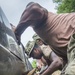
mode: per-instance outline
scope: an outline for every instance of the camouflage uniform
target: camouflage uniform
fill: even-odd
[[[50,54],[52,51],[50,47],[48,46],[50,45],[46,45],[42,44],[40,47],[43,53],[46,58],[49,58]],[[42,42],[42,39],[36,34],[34,34],[32,38],[33,38],[36,43],[37,43],[37,40],[40,39],[41,39]]]
[[[29,41],[26,46],[25,48],[26,48],[26,51],[28,52],[28,55],[30,57],[30,54],[32,51],[35,45],[35,41]],[[46,46],[44,47],[43,45],[42,48],[44,48],[44,51],[45,51],[44,53],[45,55],[43,56],[49,59],[49,56],[50,56],[51,51],[50,52],[49,51],[45,54],[46,50],[45,49],[47,49],[47,47]],[[52,75],[60,75],[60,71],[55,71]],[[49,49],[48,49],[49,50]],[[43,51],[43,50],[42,51]],[[48,53],[48,54],[47,53]],[[46,54],[47,54],[47,55]],[[49,56],[48,55],[49,55]]]
[[[52,75],[60,75],[61,73],[61,71],[57,70],[59,71],[55,71]]]
[[[47,46],[43,44],[44,45],[40,46],[43,53],[46,58],[50,58],[49,57],[52,51],[50,47],[47,45]]]
[[[40,46],[42,51],[44,55],[44,58],[49,59],[50,59],[50,55],[52,51],[49,45],[44,45],[44,44]],[[35,40],[40,39],[42,40],[36,33],[35,35],[34,33],[33,38],[37,44],[37,41]],[[61,71],[57,70],[59,71],[55,71],[52,75],[60,75]]]
[[[30,55],[34,47],[35,43],[35,41],[28,41],[28,43],[27,43],[25,48],[28,56],[30,57]]]
[[[67,51],[68,63],[66,66],[67,67],[63,69],[65,70],[63,70],[61,75],[75,75],[75,35],[74,33],[71,37],[70,41],[69,42]]]

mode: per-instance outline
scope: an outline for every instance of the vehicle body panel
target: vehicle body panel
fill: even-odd
[[[30,71],[32,68],[33,67],[29,68],[28,64],[29,65],[31,66],[29,62],[27,56],[26,58],[25,53],[23,49],[22,45],[18,45],[17,42],[14,32],[12,30],[11,26],[6,17],[1,8],[0,9],[0,75],[21,75],[26,72]]]

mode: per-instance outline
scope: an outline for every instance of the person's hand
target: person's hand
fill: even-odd
[[[19,46],[21,43],[21,37],[20,36],[16,36],[17,42]]]
[[[16,29],[15,24],[14,26],[11,22],[10,24],[12,29],[16,37],[18,45],[19,43],[19,46],[21,42],[19,41],[21,40],[20,36],[16,33]]]
[[[20,46],[21,41],[21,37],[19,36],[15,33],[16,38],[17,40],[17,42]]]

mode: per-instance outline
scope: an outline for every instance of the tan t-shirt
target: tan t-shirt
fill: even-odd
[[[67,57],[67,45],[69,41],[70,37],[73,33],[75,29],[75,13],[70,13],[60,14],[56,14],[49,12],[48,12],[41,7],[39,9],[39,6],[37,5],[35,5],[38,6],[38,8],[36,7],[36,9],[37,10],[34,9],[34,10],[29,10],[30,9],[31,9],[31,5],[29,8],[29,9],[24,11],[22,15],[19,23],[15,31],[15,32],[17,35],[21,35],[23,31],[24,31],[26,27],[31,26],[32,26],[34,30],[42,39],[43,40],[49,45],[50,45],[50,46],[55,53],[60,56],[64,58],[65,60]],[[39,10],[38,12],[37,9]],[[37,12],[34,12],[34,11],[35,10],[35,11]],[[32,12],[33,11],[33,14]],[[39,15],[36,15],[37,14]]]
[[[39,26],[39,28],[37,28],[35,27],[34,29],[37,34],[48,44],[49,44],[52,49],[55,53],[61,57],[63,57],[65,60],[67,57],[67,45],[69,41],[70,37],[74,32],[75,28],[75,13],[71,13],[61,14],[55,14],[50,12],[48,13],[48,17],[45,23],[44,24]],[[47,16],[47,15],[43,15],[46,16]]]

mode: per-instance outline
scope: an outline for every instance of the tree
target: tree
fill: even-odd
[[[69,12],[67,13],[74,12],[75,12],[75,0],[53,0],[53,2],[57,4],[56,9],[57,9],[57,13],[64,13]]]

